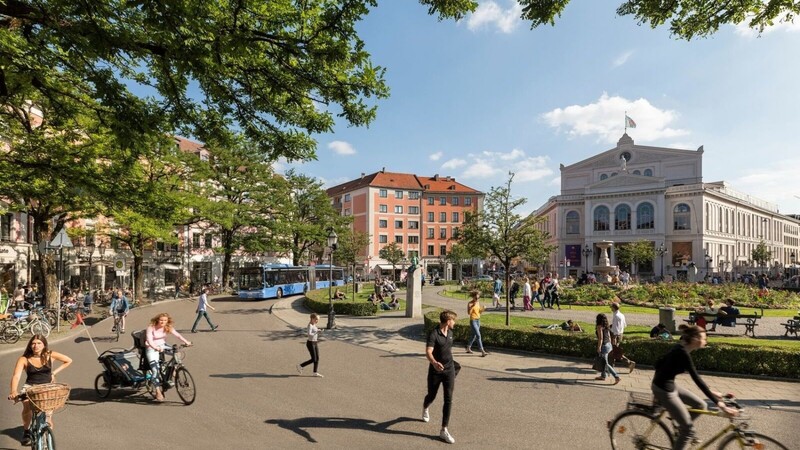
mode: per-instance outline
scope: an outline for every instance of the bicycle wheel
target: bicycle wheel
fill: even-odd
[[[115,320],[114,330],[115,332],[115,339],[118,343],[121,332],[121,320]]]
[[[775,440],[769,437],[759,433],[744,432],[741,434],[735,432],[731,432],[725,437],[719,447],[719,449],[751,449],[768,450],[777,449],[788,450],[787,447]]]
[[[664,423],[647,413],[640,411],[626,411],[616,417],[609,428],[611,442],[613,450],[628,449],[645,450],[643,449],[656,449],[671,450],[673,445],[672,437]]]
[[[96,378],[94,383],[94,387],[97,395],[101,398],[107,398],[110,396],[112,388],[112,384],[110,380],[106,380],[105,373],[100,373]]]
[[[46,320],[50,326],[51,328],[56,326],[57,322],[57,315],[56,311],[52,309],[48,309],[43,312],[43,315]]]
[[[54,436],[52,430],[49,426],[45,426],[41,431],[35,450],[55,450],[55,441]]]
[[[195,402],[196,394],[195,384],[191,375],[187,369],[181,367],[177,369],[175,376],[175,387],[179,396],[186,406]]]
[[[18,342],[22,334],[22,332],[17,326],[13,325],[8,325],[10,326],[6,326],[2,333],[2,337],[5,342],[11,344]]]
[[[49,337],[51,330],[49,326],[45,321],[37,320],[31,324],[29,329],[32,335],[38,334],[42,335],[46,338]]]

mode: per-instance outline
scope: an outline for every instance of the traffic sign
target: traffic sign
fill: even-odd
[[[114,261],[114,269],[118,272],[122,271],[126,271],[126,263],[125,259],[120,258],[115,260]]]

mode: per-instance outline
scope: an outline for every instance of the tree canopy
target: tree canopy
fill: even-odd
[[[766,244],[764,240],[761,240],[757,245],[751,252],[751,259],[757,263],[758,265],[763,267],[766,266],[769,261],[772,257],[772,252]]]

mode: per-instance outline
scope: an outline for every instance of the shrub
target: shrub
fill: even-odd
[[[757,347],[748,345],[715,344],[702,350],[696,351],[692,354],[696,366],[699,370],[750,375],[760,375],[795,379],[800,378],[800,367],[797,363],[798,353],[789,350]],[[595,336],[590,333],[569,333],[558,330],[536,329],[523,330],[503,327],[481,326],[481,334],[484,345],[496,347],[591,359],[596,355],[597,343]],[[653,340],[646,338],[627,337],[623,344],[626,356],[640,364],[651,366],[678,341]],[[466,343],[470,336],[469,320],[463,319],[457,322],[454,331],[454,339]],[[426,335],[439,324],[439,311],[431,311],[424,316]]]
[[[334,303],[334,309],[337,314],[342,314],[356,316],[373,316],[377,314],[377,307],[370,302],[362,301],[335,300]],[[304,304],[307,308],[319,314],[326,314],[329,312],[328,289],[320,289],[307,292]]]

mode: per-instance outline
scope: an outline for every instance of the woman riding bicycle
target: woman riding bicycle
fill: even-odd
[[[34,335],[29,341],[22,356],[18,358],[11,380],[9,400],[15,400],[18,395],[25,392],[30,386],[55,382],[55,375],[63,370],[72,363],[72,359],[62,354],[49,350],[46,338],[41,335]],[[31,437],[29,429],[32,421],[32,412],[29,400],[23,400],[22,418],[24,430],[21,442],[23,446],[30,445]],[[23,370],[26,374],[26,381],[18,393],[19,383]],[[60,367],[53,369],[53,360],[62,362]],[[52,418],[48,413],[48,421],[52,427]]]
[[[146,331],[146,356],[150,370],[151,378],[156,388],[156,401],[161,403],[164,399],[163,392],[160,386],[161,382],[159,378],[159,363],[160,353],[171,348],[166,343],[166,338],[167,334],[171,334],[175,336],[187,345],[193,345],[174,329],[174,322],[168,313],[160,313],[151,319],[150,324]]]
[[[706,331],[695,325],[682,325],[678,328],[682,331],[679,343],[672,347],[669,352],[660,358],[655,365],[655,373],[652,383],[651,388],[655,398],[667,411],[672,418],[678,425],[678,434],[672,450],[682,450],[688,447],[694,436],[693,422],[699,414],[695,413],[690,414],[686,405],[694,409],[706,409],[705,401],[689,391],[676,385],[675,376],[687,371],[695,383],[708,398],[714,401],[720,410],[731,416],[738,414],[735,409],[727,407],[723,401],[722,393],[711,391],[696,372],[690,353],[695,350],[706,347]]]

